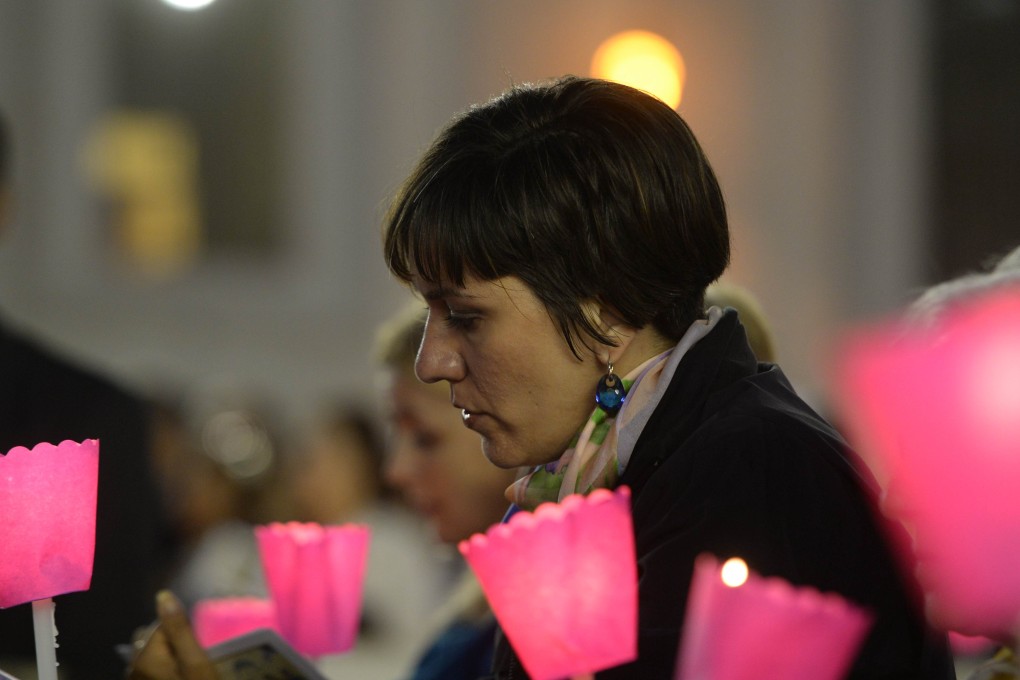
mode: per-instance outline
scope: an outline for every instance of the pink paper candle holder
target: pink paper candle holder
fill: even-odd
[[[822,593],[810,587],[795,587],[780,578],[763,578],[747,570],[742,561],[733,561],[731,566],[744,567],[741,579],[723,581],[723,567],[712,555],[704,554],[696,560],[682,636],[676,680],[759,680],[763,678],[781,678],[785,680],[837,680],[845,676],[872,622],[870,614],[835,594]]]
[[[900,326],[891,324],[860,332],[847,341],[840,354],[838,385],[841,410],[859,454],[882,485],[881,508],[910,532],[911,540],[898,542],[902,563],[925,591],[928,620],[945,630],[1003,640],[1020,634],[1020,582],[1014,565],[1020,552],[1020,287],[976,297],[948,312],[932,327],[907,332]]]
[[[570,495],[557,504],[547,503],[538,507],[534,513],[518,512],[505,524],[499,524],[460,543],[459,548],[478,579],[497,619],[530,676],[536,680],[547,680],[577,676],[631,661],[637,657],[637,576],[629,489],[623,486],[615,491],[597,490],[587,496]]]
[[[58,445],[39,443],[32,448],[16,447],[0,458],[0,506],[3,510],[3,520],[0,524],[0,543],[4,555],[0,562],[0,609],[72,592],[88,590],[91,582],[95,544],[96,506],[98,479],[99,442],[92,439],[81,442],[65,441]]]
[[[192,615],[193,627],[197,640],[205,649],[225,641],[259,629],[267,628],[282,634],[278,625],[275,608],[271,600],[253,597],[208,598],[195,604]]]
[[[303,654],[314,657],[347,651],[356,643],[361,614],[363,587],[370,533],[369,528],[363,525],[323,526],[313,523],[271,523],[255,529],[268,589],[275,608],[280,632],[287,641]]]

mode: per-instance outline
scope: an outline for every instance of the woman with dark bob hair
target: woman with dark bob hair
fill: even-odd
[[[453,120],[421,158],[393,204],[385,229],[385,253],[390,270],[425,298],[430,313],[415,369],[425,382],[446,381],[467,427],[482,435],[484,456],[499,467],[530,466],[535,471],[508,489],[508,499],[524,509],[598,487],[630,486],[639,570],[639,659],[596,675],[600,678],[672,678],[694,559],[701,552],[742,557],[756,571],[839,594],[874,611],[877,621],[852,670],[853,678],[954,678],[942,640],[928,633],[907,584],[901,581],[864,489],[842,438],[797,396],[777,365],[757,363],[735,311],[703,310],[705,288],[728,266],[729,238],[723,196],[709,163],[685,121],[661,101],[627,86],[568,76],[549,84],[517,87]],[[495,678],[525,677],[511,646],[502,638],[497,645]]]
[[[385,257],[392,272],[425,299],[429,311],[415,372],[424,382],[448,381],[452,405],[462,411],[464,425],[482,436],[482,453],[501,469],[525,466],[532,471],[507,489],[512,511],[601,487],[630,486],[639,576],[639,659],[598,673],[597,678],[672,679],[695,557],[707,551],[722,559],[739,555],[757,572],[837,593],[872,610],[876,621],[852,669],[852,678],[954,678],[944,641],[926,630],[913,589],[902,581],[867,496],[871,480],[861,478],[840,435],[797,396],[777,365],[757,362],[735,311],[703,307],[705,290],[728,266],[729,236],[723,199],[713,171],[686,123],[664,103],[629,86],[570,76],[547,84],[520,86],[455,118],[428,149],[395,199],[385,225]],[[494,678],[527,678],[508,641],[498,639],[493,670]],[[170,608],[163,649],[185,648],[173,643],[183,626]]]

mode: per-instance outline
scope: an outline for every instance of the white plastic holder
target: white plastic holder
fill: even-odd
[[[51,597],[32,602],[34,632],[38,675],[39,680],[58,680],[57,669],[56,651],[57,644],[56,639],[57,633],[54,616],[55,604]]]

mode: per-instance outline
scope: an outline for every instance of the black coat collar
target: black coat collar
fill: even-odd
[[[618,483],[628,485],[635,496],[654,472],[693,432],[705,419],[706,410],[710,407],[712,396],[740,379],[755,375],[759,370],[759,365],[748,343],[746,333],[734,310],[728,309],[708,334],[693,345],[681,360],[666,391],[656,407],[640,435],[631,458]],[[770,370],[771,365],[761,364],[762,370]]]

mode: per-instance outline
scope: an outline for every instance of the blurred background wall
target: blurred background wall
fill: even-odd
[[[708,151],[727,196],[733,231],[733,264],[726,278],[755,292],[773,323],[780,361],[799,387],[824,406],[827,362],[844,327],[895,309],[925,284],[974,266],[1020,239],[1018,98],[1020,91],[1020,3],[1013,0],[707,0],[219,0],[201,11],[181,12],[157,0],[1,0],[0,5],[0,106],[13,126],[15,214],[0,243],[0,313],[67,352],[145,390],[168,385],[199,390],[238,388],[266,395],[288,414],[301,414],[326,396],[370,394],[373,328],[408,298],[390,279],[380,255],[379,224],[388,199],[432,134],[454,113],[515,83],[568,73],[587,74],[597,45],[616,32],[637,28],[656,31],[682,51],[688,75],[680,109]]]

